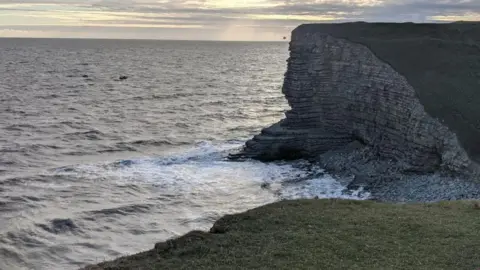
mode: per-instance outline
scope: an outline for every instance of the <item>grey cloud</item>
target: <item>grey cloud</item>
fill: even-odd
[[[155,29],[167,24],[182,26],[196,25],[204,27],[202,29],[190,30],[199,32],[218,31],[228,25],[234,24],[240,26],[255,28],[256,31],[270,31],[277,32],[282,35],[287,35],[290,30],[299,24],[315,22],[315,21],[292,19],[253,19],[246,15],[282,15],[337,16],[339,21],[430,21],[432,16],[441,15],[449,15],[456,16],[468,13],[480,13],[480,0],[383,0],[379,5],[362,6],[351,1],[333,0],[270,0],[270,2],[279,5],[270,7],[226,8],[214,8],[206,9],[204,5],[205,1],[169,0],[163,4],[155,0],[50,0],[0,0],[0,4],[32,4],[32,7],[23,6],[10,8],[11,11],[18,11],[35,10],[40,14],[46,10],[42,8],[35,8],[34,4],[55,4],[76,5],[86,12],[90,11],[103,12],[117,12],[128,13],[115,18],[101,21],[95,20],[90,23],[105,24],[104,28],[95,25],[97,31],[115,31],[119,29],[107,25],[119,24],[128,25],[144,25],[139,32],[152,31],[147,25],[151,25]],[[79,29],[83,31],[90,28],[71,26],[67,29]],[[66,30],[59,25],[54,29]],[[174,30],[164,30],[169,33]],[[82,21],[89,23],[88,19]]]
[[[365,19],[375,19],[375,15],[380,14],[416,14],[428,16],[428,15],[441,13],[446,14],[455,14],[469,12],[480,12],[480,1],[476,0],[450,0],[446,1],[430,0],[384,0],[380,5],[367,7],[363,7],[350,1],[322,1],[302,0],[298,1],[286,0],[269,0],[280,5],[267,8],[230,8],[202,9],[204,1],[198,1],[194,5],[192,1],[182,0],[170,0],[164,3],[152,0],[124,0],[120,1],[114,0],[89,0],[81,1],[75,0],[71,1],[67,0],[24,0],[20,1],[4,0],[0,0],[0,4],[10,4],[14,3],[29,4],[56,4],[79,5],[87,8],[100,9],[105,11],[155,13],[183,14],[198,15],[233,16],[245,14],[253,14],[302,15],[325,15],[335,13],[358,14],[364,14]]]

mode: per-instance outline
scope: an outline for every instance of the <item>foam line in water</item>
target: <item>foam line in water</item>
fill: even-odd
[[[368,197],[367,193],[362,191],[346,194],[343,186],[331,176],[322,173],[322,168],[304,169],[309,164],[305,161],[264,163],[257,161],[232,162],[225,159],[226,154],[231,150],[236,149],[241,146],[243,142],[231,142],[219,144],[208,142],[200,142],[187,151],[167,156],[129,160],[123,160],[113,163],[97,165],[83,165],[72,168],[64,169],[59,173],[73,174],[99,181],[113,181],[118,185],[152,185],[163,188],[163,191],[186,195],[195,192],[202,192],[214,196],[225,193],[234,192],[239,192],[252,186],[262,187],[282,199],[314,198],[312,197],[327,198],[334,197],[356,199],[364,199]]]

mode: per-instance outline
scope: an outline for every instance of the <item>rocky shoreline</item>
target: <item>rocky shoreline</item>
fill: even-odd
[[[375,200],[402,202],[409,201],[436,201],[480,198],[479,164],[475,162],[480,154],[480,107],[471,105],[473,101],[480,102],[479,80],[480,76],[480,23],[429,24],[346,23],[334,24],[302,25],[293,31],[287,70],[283,88],[283,92],[291,108],[282,121],[267,128],[248,142],[242,152],[232,155],[231,159],[253,158],[265,161],[306,158],[318,162],[331,173],[342,176],[351,176],[352,182],[346,184],[352,188],[363,187],[369,190]]]
[[[362,145],[354,143],[345,147],[327,152],[316,157],[313,162],[317,163],[329,173],[337,176],[336,178],[346,186],[348,190],[357,190],[360,188],[370,193],[370,199],[385,202],[432,202],[456,200],[476,199],[480,199],[480,184],[475,175],[471,173],[444,171],[440,170],[431,172],[420,173],[415,171],[402,171],[398,165],[398,161],[378,159],[376,156],[372,156],[371,150]]]

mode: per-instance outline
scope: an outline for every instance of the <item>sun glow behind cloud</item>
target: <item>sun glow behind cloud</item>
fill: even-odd
[[[443,21],[447,22],[452,21],[479,21],[480,19],[480,12],[476,13],[472,13],[467,13],[460,16],[456,15],[440,15],[432,16],[432,19],[438,21]]]
[[[204,5],[208,8],[208,7],[213,8],[249,8],[258,7],[256,8],[263,7],[271,7],[278,6],[279,4],[271,1],[265,0],[242,0],[238,1],[226,0],[207,0]]]
[[[298,25],[304,23],[338,22],[347,21],[416,21],[420,22],[435,21],[480,20],[480,0],[447,0],[443,1],[425,0],[293,0],[126,0],[119,1],[107,0],[0,0],[0,36],[31,36],[115,38],[189,39],[263,40],[281,40],[283,36],[288,36],[291,30]]]

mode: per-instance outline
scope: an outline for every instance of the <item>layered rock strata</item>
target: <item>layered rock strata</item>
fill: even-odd
[[[265,129],[246,144],[243,152],[232,157],[244,157],[268,160],[306,158],[316,158],[328,163],[355,164],[361,159],[364,164],[375,162],[387,162],[394,171],[422,173],[441,171],[466,173],[476,170],[477,165],[470,160],[480,154],[480,25],[465,23],[443,24],[384,24],[349,23],[345,24],[329,24],[303,25],[293,31],[290,47],[290,56],[284,82],[283,91],[291,108],[285,119]],[[343,159],[338,157],[355,142],[355,150],[349,149]],[[331,167],[342,167],[337,164]]]

